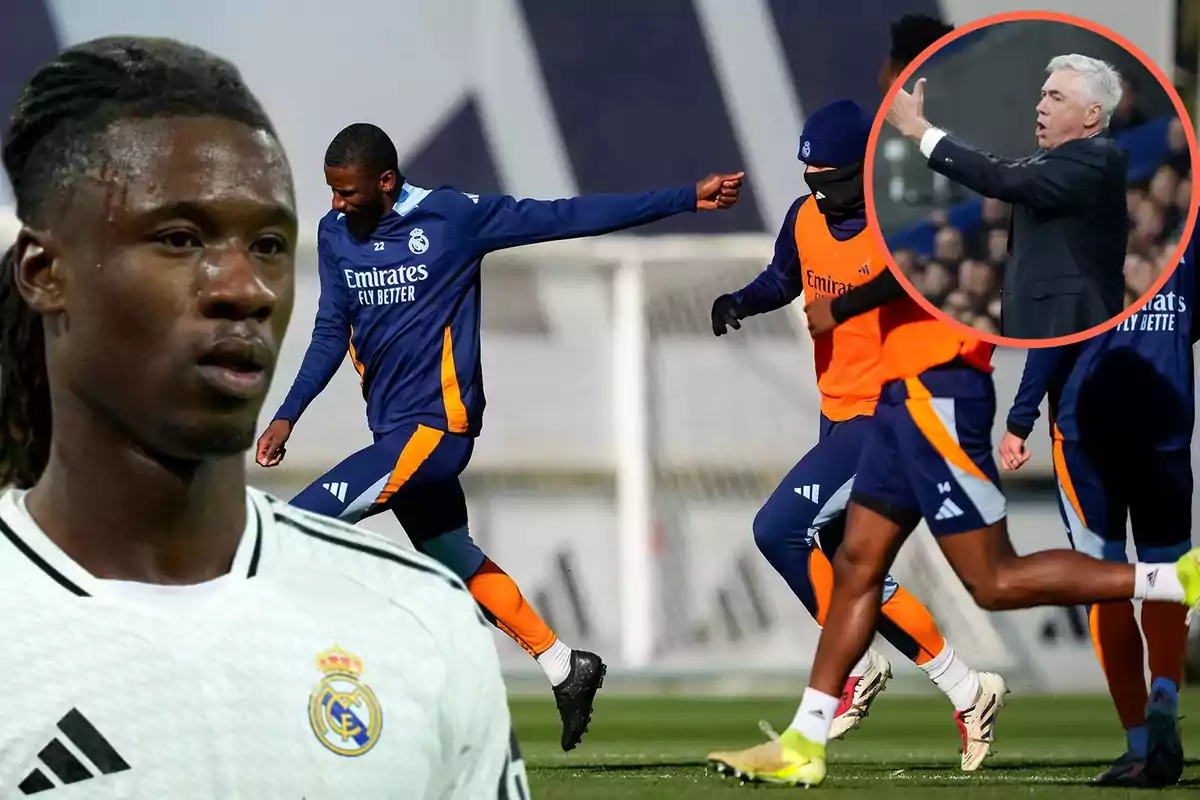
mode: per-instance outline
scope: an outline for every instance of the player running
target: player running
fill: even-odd
[[[1122,564],[1101,561],[1074,550],[1049,550],[1017,556],[1006,530],[1006,504],[991,451],[991,431],[996,403],[990,363],[993,348],[932,317],[911,299],[889,271],[834,300],[820,298],[806,306],[810,331],[819,336],[859,314],[878,308],[883,339],[882,370],[883,387],[874,417],[878,423],[862,454],[851,495],[844,540],[834,557],[833,594],[807,688],[791,725],[778,739],[777,760],[743,776],[745,780],[809,786],[821,784],[826,775],[826,743],[839,700],[836,694],[874,635],[884,577],[904,541],[923,517],[950,565],[983,609],[998,610],[1136,599],[1200,606],[1200,547],[1190,551],[1172,565],[1150,563]],[[983,729],[992,728],[999,702],[979,710]]]
[[[348,457],[291,500],[296,507],[353,523],[386,510],[392,511],[417,549],[435,558],[459,576],[500,628],[536,659],[552,685],[562,723],[561,749],[572,750],[584,735],[606,668],[597,654],[569,649],[529,605],[513,580],[485,555],[469,535],[466,504],[459,476],[468,463],[481,428],[485,402],[480,361],[480,263],[485,254],[520,245],[603,234],[686,212],[732,208],[738,199],[742,174],[711,175],[695,185],[631,195],[598,195],[548,201],[469,195],[450,188],[422,189],[405,182],[392,141],[378,127],[360,122],[343,129],[330,144],[325,157],[325,177],[333,192],[332,209],[319,224],[318,243],[321,294],[312,340],[292,388],[258,443],[258,464],[272,468],[282,460],[286,443],[302,413],[333,376],[348,352],[362,382],[374,444]]]
[[[245,458],[292,308],[296,220],[291,170],[268,118],[233,66],[193,47],[162,39],[115,38],[91,41],[64,51],[34,75],[17,101],[2,155],[25,227],[0,264],[0,484],[16,486],[0,496],[0,637],[37,683],[16,712],[0,714],[0,785],[15,796],[57,790],[94,797],[433,797],[466,799],[526,797],[492,633],[460,580],[434,561],[334,521],[307,514],[246,487]]]
[[[1173,562],[1190,549],[1193,479],[1190,454],[1195,405],[1192,347],[1199,337],[1194,309],[1197,273],[1190,241],[1185,256],[1161,290],[1127,321],[1078,345],[1029,350],[1020,387],[1007,419],[1007,429],[1000,446],[1000,466],[1015,471],[1031,457],[1024,445],[1038,417],[1041,400],[1048,395],[1053,459],[1063,523],[1073,546],[1094,558],[1126,562],[1126,521],[1128,517],[1138,558],[1147,562]],[[1089,612],[1093,642],[1127,739],[1127,752],[1095,780],[1098,784],[1136,788],[1165,786],[1179,782],[1184,764],[1176,704],[1184,667],[1188,634],[1185,608],[1159,603],[1142,604],[1140,630],[1131,601],[1094,604]],[[1147,656],[1152,679],[1148,691],[1145,676]]]
[[[871,433],[871,415],[879,398],[881,345],[878,312],[871,312],[813,340],[818,389],[821,394],[820,438],[817,445],[791,470],[758,513],[753,526],[756,545],[820,625],[824,625],[832,589],[832,570],[827,555],[836,552],[844,529],[846,507],[861,453]],[[811,193],[798,199],[789,210],[779,234],[772,264],[743,290],[717,298],[712,309],[713,330],[718,337],[747,317],[780,309],[804,294],[811,298],[833,297],[886,271],[885,261],[866,226],[863,168],[872,119],[854,102],[844,99],[816,110],[804,125],[799,155]],[[928,610],[888,575],[884,582],[879,633],[898,650],[917,664],[952,701],[964,744],[961,765],[965,771],[977,770],[991,746],[971,709],[993,701],[999,678],[973,670],[944,638]],[[883,655],[869,648],[849,672],[829,736],[836,739],[858,726],[891,676],[891,665]],[[761,758],[777,758],[777,748],[770,744],[745,751],[711,753],[709,759],[719,771],[735,774],[753,771]]]

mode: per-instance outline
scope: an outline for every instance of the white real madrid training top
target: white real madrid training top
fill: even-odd
[[[55,546],[26,512],[23,491],[0,495],[0,632],[8,695],[0,705],[0,798],[200,798],[408,800],[524,800],[529,796],[511,725],[492,632],[461,582],[434,561],[369,533],[288,506],[255,490],[247,490],[247,526],[229,575],[196,586],[162,586],[95,579]]]

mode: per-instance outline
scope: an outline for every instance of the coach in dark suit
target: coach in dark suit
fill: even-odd
[[[974,191],[1012,204],[1009,257],[1004,269],[1001,310],[1001,335],[1024,339],[1042,339],[1076,334],[1107,321],[1123,311],[1125,287],[1123,271],[1128,231],[1126,196],[1127,156],[1106,130],[1121,95],[1120,77],[1109,64],[1083,55],[1068,55],[1052,58],[1036,111],[1038,152],[1024,159],[1006,159],[983,153],[930,125],[923,116],[924,79],[918,80],[911,95],[901,89],[886,119],[919,147],[933,170]]]

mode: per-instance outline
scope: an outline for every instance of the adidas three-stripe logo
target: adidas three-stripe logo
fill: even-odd
[[[991,742],[994,741],[994,724],[997,711],[996,704],[996,697],[992,695],[983,712],[980,726],[981,734],[981,741]]]
[[[815,503],[819,502],[820,487],[819,484],[813,484],[800,487],[795,487],[794,491],[803,497],[810,500]]]
[[[334,482],[332,483],[323,483],[321,487],[328,491],[340,501],[344,503],[347,490],[347,484],[344,482]]]
[[[964,513],[962,509],[949,498],[946,498],[941,505],[935,516],[935,520],[944,520],[962,516]]]
[[[23,795],[31,795],[97,777],[101,774],[108,775],[129,770],[130,766],[95,727],[76,709],[72,709],[56,724],[62,735],[54,738],[39,752],[38,757],[41,765],[33,770],[18,786]],[[47,773],[57,778],[57,784]]]

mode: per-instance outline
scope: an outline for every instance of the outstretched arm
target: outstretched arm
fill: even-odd
[[[273,419],[284,419],[294,425],[308,406],[325,388],[336,372],[347,353],[350,341],[347,288],[342,277],[336,270],[324,247],[318,244],[319,260],[320,296],[312,337],[299,371],[286,398]]]
[[[1077,146],[1061,151],[1052,151],[1041,158],[1014,160],[999,157],[976,149],[935,128],[931,128],[921,137],[920,146],[930,168],[957,183],[988,197],[1045,211],[1065,211],[1082,207],[1102,188],[1105,176],[1103,165],[1088,159],[1078,159]]]
[[[924,116],[923,107],[926,81],[922,78],[916,81],[912,94],[900,88],[886,116],[888,122],[907,138],[918,145],[930,168],[957,183],[988,197],[1047,211],[1064,211],[1086,205],[1105,182],[1106,157],[1086,142],[1069,142],[1036,159],[1006,159],[977,150],[932,126]]]
[[[737,203],[742,174],[710,176],[696,185],[634,194],[597,194],[553,200],[518,199],[508,196],[479,196],[470,234],[476,252],[482,254],[512,247],[542,242],[599,235],[642,225],[688,211],[726,209]]]

